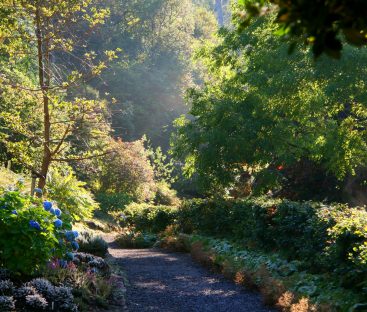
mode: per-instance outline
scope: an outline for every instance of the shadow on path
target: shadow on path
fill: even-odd
[[[271,312],[275,310],[263,305],[259,294],[245,290],[231,282],[226,280],[221,276],[210,272],[192,261],[190,255],[165,251],[157,249],[119,249],[110,241],[110,253],[124,269],[127,274],[129,282],[127,286],[127,305],[130,312],[158,311],[163,312],[187,312],[191,311],[202,312]]]

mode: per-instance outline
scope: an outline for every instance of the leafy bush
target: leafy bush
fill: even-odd
[[[38,199],[23,195],[18,192],[6,192],[0,196],[0,265],[9,269],[15,272],[20,272],[26,274],[30,274],[45,266],[46,262],[53,257],[63,258],[72,248],[70,243],[64,241],[64,231],[71,229],[70,217],[66,214],[62,214],[57,218],[55,208],[51,211],[51,202],[47,208],[42,206],[42,202]]]
[[[149,248],[153,246],[157,240],[157,236],[155,234],[147,233],[135,232],[131,232],[129,233],[125,233],[118,236],[115,241],[121,248],[133,248],[137,249],[142,248]]]
[[[103,258],[82,252],[75,252],[73,261],[69,263],[66,269],[59,266],[50,265],[46,271],[44,271],[42,280],[46,279],[55,285],[67,285],[72,287],[72,292],[74,296],[74,302],[77,304],[80,311],[94,311],[98,305],[99,306],[107,307],[115,285],[115,281],[111,275],[110,267]],[[65,289],[65,287],[61,287],[57,293],[59,297],[54,300],[59,302],[63,298],[69,298],[68,293]],[[41,283],[41,288],[44,288]],[[59,311],[63,312],[64,310]]]
[[[176,214],[177,208],[169,206],[156,206],[148,204],[142,204],[132,203],[124,210],[125,222],[129,225],[133,226],[139,231],[143,231],[147,232],[156,233],[163,231],[166,227],[174,222]]]
[[[236,282],[249,288],[255,288],[261,292],[264,302],[271,305],[275,305],[282,311],[364,311],[365,305],[355,303],[365,302],[366,297],[363,293],[341,287],[339,274],[313,274],[304,270],[300,261],[288,261],[275,252],[265,252],[258,250],[245,249],[241,246],[226,239],[216,239],[205,236],[181,234],[172,237],[164,237],[162,246],[182,250],[183,245],[191,254],[193,259],[221,273]],[[358,306],[358,309],[351,308]],[[302,304],[303,300],[306,305]]]
[[[306,202],[295,202],[259,198],[239,201],[216,201],[196,199],[184,202],[177,214],[177,222],[181,230],[186,233],[196,233],[233,240],[250,249],[259,249],[269,252],[276,252],[289,260],[301,260],[303,266],[313,272],[338,272],[344,276],[345,281],[341,280],[345,286],[362,288],[366,287],[367,273],[366,258],[367,234],[367,213],[365,209],[349,208],[343,205],[326,206],[320,203]]]
[[[104,257],[106,254],[108,249],[108,245],[106,241],[101,237],[99,236],[95,236],[88,232],[82,232],[78,238],[77,243],[78,241],[79,247],[79,251],[89,253],[97,256]]]
[[[46,190],[50,198],[58,203],[61,209],[69,213],[76,220],[92,216],[93,211],[98,208],[98,204],[95,201],[90,191],[85,188],[85,183],[77,180],[71,168],[62,169],[53,169],[50,173],[48,177],[47,186]]]
[[[110,153],[103,158],[103,164],[101,172],[98,175],[99,185],[100,183],[99,192],[108,193],[122,193],[127,194],[135,200],[139,202],[150,200],[154,198],[156,188],[154,178],[154,171],[148,158],[150,156],[144,146],[144,140],[140,140],[132,142],[124,142],[120,140],[111,140],[110,145]]]
[[[133,199],[130,195],[123,193],[98,193],[96,196],[96,200],[100,205],[100,209],[105,212],[114,211],[120,211],[122,210],[129,204],[133,201]]]
[[[177,205],[179,204],[179,200],[177,196],[177,192],[173,189],[169,187],[171,186],[166,182],[162,181],[157,183],[157,188],[154,200],[155,205],[165,205],[172,206]]]

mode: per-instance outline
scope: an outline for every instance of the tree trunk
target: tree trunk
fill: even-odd
[[[215,9],[217,16],[217,20],[220,27],[223,27],[224,25],[224,20],[223,11],[222,0],[216,0],[215,5]]]
[[[42,27],[40,12],[37,7],[36,14],[36,24],[37,46],[38,59],[39,73],[39,81],[40,87],[42,91],[43,97],[43,119],[44,124],[43,151],[43,155],[39,181],[38,184],[38,188],[44,189],[46,182],[46,178],[51,162],[50,137],[51,126],[50,122],[49,101],[49,95],[48,95],[50,84],[50,73],[49,50],[49,42],[43,40]]]

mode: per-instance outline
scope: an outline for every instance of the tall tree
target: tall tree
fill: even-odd
[[[199,56],[202,62],[206,64],[209,73],[204,87],[189,90],[188,99],[192,107],[190,113],[194,116],[189,119],[183,117],[176,122],[179,127],[177,134],[173,139],[175,156],[186,162],[186,172],[190,175],[197,173],[206,187],[219,188],[232,186],[243,172],[249,172],[260,181],[273,182],[284,178],[283,169],[298,164],[305,159],[317,164],[330,173],[342,180],[349,174],[353,174],[367,163],[367,117],[365,84],[367,52],[347,46],[342,59],[338,61],[322,58],[316,64],[306,50],[299,47],[290,57],[287,52],[287,43],[273,37],[273,32],[279,29],[274,16],[268,16],[257,21],[242,33],[225,30],[221,32],[222,41],[217,45],[208,45],[200,51]]]
[[[60,59],[69,59],[74,57],[74,51],[77,47],[82,48],[85,41],[85,37],[99,25],[103,24],[109,13],[107,9],[94,7],[92,0],[67,0],[63,1],[55,0],[34,0],[30,1],[12,0],[4,0],[0,5],[0,12],[6,12],[8,18],[0,20],[1,49],[7,62],[16,64],[26,57],[36,70],[36,74],[28,73],[34,78],[32,87],[14,82],[11,77],[6,71],[2,70],[2,83],[18,90],[26,91],[32,95],[36,101],[41,103],[42,111],[42,125],[43,131],[40,139],[42,143],[42,161],[32,164],[32,169],[39,177],[38,187],[43,189],[45,185],[48,171],[52,161],[68,161],[72,158],[64,157],[67,146],[67,139],[77,128],[78,122],[96,112],[96,101],[68,96],[68,90],[84,80],[100,74],[106,66],[106,62],[115,58],[117,54],[113,51],[105,51],[105,59],[96,59],[96,54],[92,51],[85,51],[82,56],[78,55],[78,67],[71,69],[63,65]]]

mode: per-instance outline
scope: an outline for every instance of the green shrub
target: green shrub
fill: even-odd
[[[145,248],[149,248],[153,246],[157,240],[157,236],[155,234],[147,233],[135,232],[131,232],[129,233],[125,233],[118,236],[115,241],[121,248],[131,248],[136,249]]]
[[[105,212],[116,211],[120,211],[124,210],[126,206],[130,204],[133,200],[133,199],[130,195],[123,193],[99,193],[95,196],[97,201],[100,205],[100,209]]]
[[[106,254],[108,250],[108,245],[106,241],[101,237],[99,236],[95,236],[88,232],[82,232],[77,240],[79,244],[79,251],[89,253],[97,256],[104,257]]]
[[[148,204],[142,204],[132,203],[125,209],[124,214],[126,218],[125,222],[129,225],[135,227],[139,231],[143,231],[147,232],[156,233],[163,231],[166,227],[174,222],[176,214],[177,208],[169,206],[156,206]]]
[[[177,192],[171,188],[169,184],[165,181],[161,181],[157,183],[157,188],[154,200],[155,205],[165,205],[172,206],[177,205],[179,204],[179,200],[177,196]]]
[[[269,252],[276,252],[289,260],[300,260],[305,268],[314,272],[338,272],[351,282],[344,281],[346,286],[362,288],[367,286],[367,219],[367,213],[365,209],[349,208],[343,205],[333,205],[327,206],[320,203],[306,202],[296,202],[259,198],[237,201],[218,201],[196,199],[184,202],[177,213],[177,222],[181,230],[185,233],[195,233],[233,240],[249,249],[259,249]]]
[[[112,151],[102,158],[103,162],[103,166],[101,172],[99,172],[98,177],[99,191],[106,193],[124,193],[128,194],[136,201],[140,202],[149,201],[154,198],[156,187],[154,177],[154,170],[149,160],[149,152],[144,148],[144,139],[131,142],[124,142],[120,139],[116,140],[111,140],[109,143],[109,150]]]
[[[0,196],[0,266],[5,267],[14,272],[18,272],[26,274],[31,274],[45,266],[52,257],[63,258],[67,252],[71,251],[71,243],[64,240],[64,230],[71,230],[70,217],[64,213],[58,219],[50,212],[45,210],[40,200],[15,192],[6,192]],[[56,227],[55,220],[59,220],[60,224]]]
[[[85,188],[85,183],[77,180],[77,179],[70,167],[65,169],[53,169],[48,176],[46,189],[49,196],[52,200],[56,201],[61,209],[69,213],[76,221],[87,217],[91,217],[94,210],[98,208],[98,204],[94,199],[92,194],[89,190]]]

